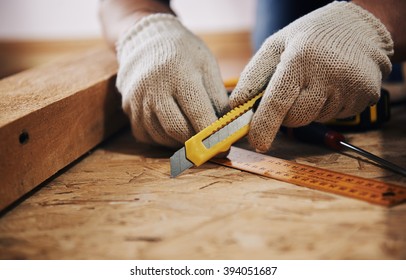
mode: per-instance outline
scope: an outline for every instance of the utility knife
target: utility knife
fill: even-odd
[[[176,177],[184,171],[194,166],[199,166],[206,162],[218,154],[226,152],[230,149],[231,145],[248,134],[250,122],[254,113],[252,109],[256,101],[262,97],[263,93],[262,92],[245,103],[235,108],[201,131],[186,141],[184,147],[175,152],[170,159],[170,174],[172,178]]]

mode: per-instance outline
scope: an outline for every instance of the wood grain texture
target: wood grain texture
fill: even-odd
[[[122,127],[127,122],[121,110],[119,94],[115,90],[114,82],[117,65],[113,54],[105,48],[98,48],[84,53],[65,57],[59,61],[37,67],[20,73],[0,81],[0,142],[2,146],[0,150],[0,176],[1,180],[0,195],[0,208],[1,210],[98,144],[104,139]]]
[[[98,148],[61,174],[0,219],[0,257],[4,259],[406,259],[406,203],[389,209],[360,201],[289,184],[209,163],[189,170],[174,180],[169,177],[169,157],[173,151],[139,144],[134,141],[129,131],[124,131]],[[306,164],[399,184],[406,186],[406,179],[350,155],[334,153],[324,149],[294,142],[280,135],[270,154]],[[381,131],[347,135],[350,141],[405,167],[404,145],[406,138],[406,128],[397,126],[406,120],[405,111],[401,108],[394,113],[393,121]],[[248,147],[244,140],[239,146]]]

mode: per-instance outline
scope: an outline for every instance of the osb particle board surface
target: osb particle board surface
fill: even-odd
[[[96,149],[49,182],[15,208],[4,214],[0,221],[0,258],[5,259],[402,259],[406,258],[406,205],[387,208],[348,198],[300,187],[209,163],[189,170],[176,179],[169,178],[169,157],[173,151],[142,145],[135,142],[129,131],[124,131]],[[270,154],[307,164],[366,177],[406,185],[406,179],[368,163],[354,156],[332,153],[319,147],[312,147],[291,141],[280,135]],[[348,134],[350,141],[404,166],[406,156],[402,153],[406,137],[405,128],[395,128],[397,124],[405,119],[398,109],[393,122],[384,129],[363,134]],[[247,147],[247,142],[239,145]]]

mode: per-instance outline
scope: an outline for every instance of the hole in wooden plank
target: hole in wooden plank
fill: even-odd
[[[23,130],[19,136],[19,140],[20,144],[26,144],[29,140],[29,136],[28,132],[24,131]]]

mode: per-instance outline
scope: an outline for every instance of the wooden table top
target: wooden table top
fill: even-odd
[[[0,220],[0,258],[5,259],[406,259],[406,204],[388,208],[353,199],[301,187],[210,163],[189,170],[174,180],[169,177],[169,158],[174,151],[137,144],[128,130],[124,130],[101,145],[45,183],[17,206],[3,214]],[[309,165],[399,184],[406,187],[406,178],[373,165],[351,153],[342,154],[292,141],[280,135],[269,154]],[[380,130],[346,135],[350,142],[405,167],[406,115],[405,104],[392,109],[392,120]],[[239,144],[247,148],[247,142]]]

